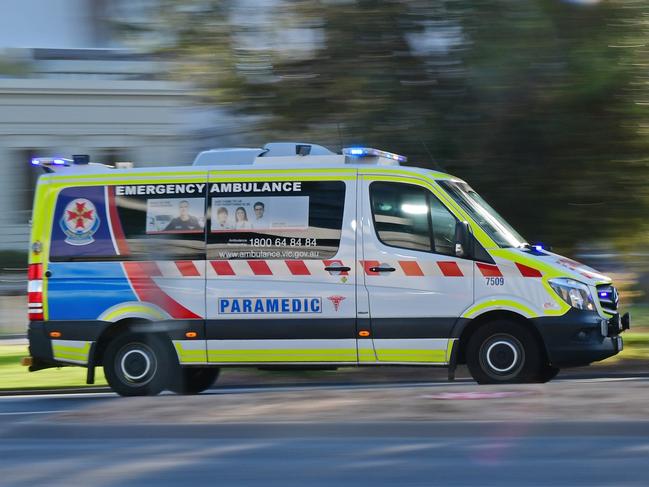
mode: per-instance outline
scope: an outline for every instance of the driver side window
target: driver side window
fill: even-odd
[[[380,241],[389,246],[414,250],[433,252],[446,255],[454,255],[454,244],[456,219],[430,191],[423,187],[404,183],[380,182],[373,182],[370,186],[370,198],[375,231]]]

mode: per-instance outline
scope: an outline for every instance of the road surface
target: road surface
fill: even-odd
[[[273,385],[267,387],[221,386],[198,396],[163,395],[153,398],[120,398],[110,393],[61,394],[1,397],[0,402],[0,484],[4,486],[248,485],[252,486],[409,485],[540,485],[641,486],[649,485],[649,374],[632,376],[567,378],[543,385],[480,387],[471,382],[409,382],[321,384],[316,381],[295,386]]]

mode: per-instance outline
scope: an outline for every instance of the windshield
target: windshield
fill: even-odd
[[[437,181],[440,185],[469,215],[500,247],[519,247],[525,245],[526,241],[477,193],[467,184],[463,182],[451,181]]]

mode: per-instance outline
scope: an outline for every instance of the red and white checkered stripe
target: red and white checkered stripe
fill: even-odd
[[[346,265],[342,260],[213,260],[211,261],[171,261],[141,262],[139,266],[144,274],[150,277],[181,278],[209,278],[233,276],[251,277],[256,276],[334,276],[348,275],[348,272],[325,271],[327,266]],[[431,262],[420,262],[413,260],[402,260],[394,262],[381,262],[377,260],[358,261],[366,276],[379,276],[422,277],[426,276],[449,277],[464,277],[466,273],[456,261],[442,260]],[[475,266],[483,277],[504,277],[503,271],[498,265],[476,262]],[[509,277],[542,278],[542,273],[536,269],[516,262],[517,273]],[[388,273],[372,272],[372,267],[393,267],[396,271]]]

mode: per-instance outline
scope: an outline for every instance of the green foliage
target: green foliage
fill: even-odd
[[[311,140],[338,148],[341,137],[346,145],[361,143],[408,155],[412,162],[445,169],[469,181],[531,241],[549,242],[566,251],[585,238],[620,239],[646,231],[649,124],[647,85],[647,2],[636,0],[603,1],[589,5],[557,0],[412,0],[304,1],[261,3],[247,1],[165,0],[151,28],[166,33],[162,51],[178,62],[172,76],[196,83],[203,101],[259,117],[245,143],[256,144],[271,139]]]

